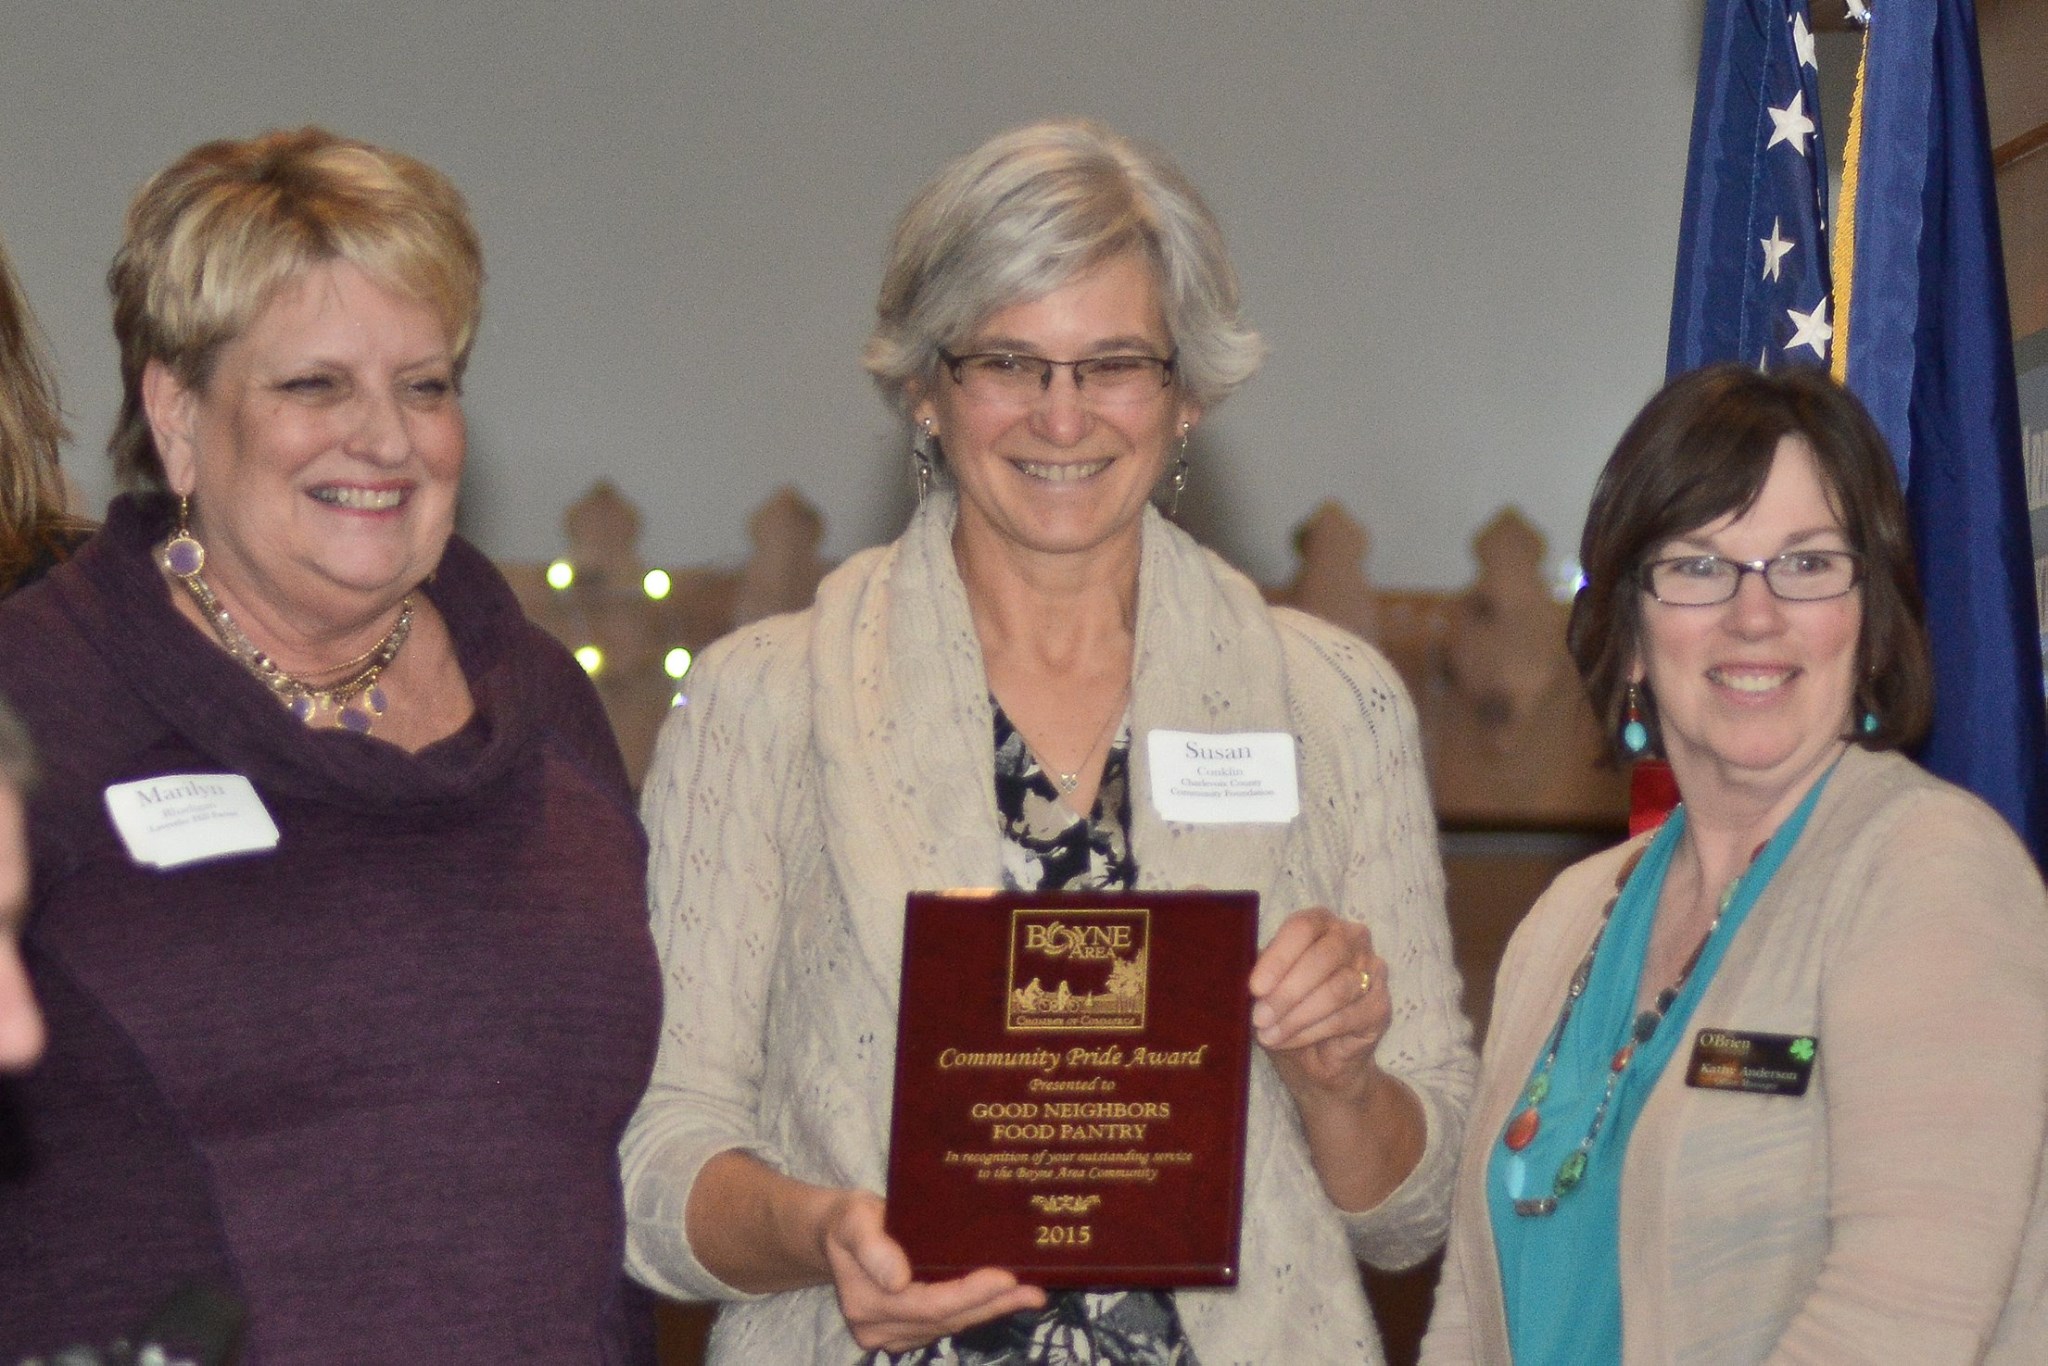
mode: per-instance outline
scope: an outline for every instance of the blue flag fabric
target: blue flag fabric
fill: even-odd
[[[1893,449],[1907,492],[1936,670],[1936,722],[1920,757],[1932,771],[1974,790],[2005,814],[2042,863],[2048,852],[2048,738],[2013,352],[1974,10],[1970,0],[1890,0],[1873,6],[1866,61],[1862,147],[1847,336],[1847,384],[1866,404]]]
[[[1806,0],[1712,0],[1707,4],[1666,366],[1669,377],[1714,362],[1737,360],[1770,369],[1794,363],[1825,364],[1831,342],[1829,256],[1825,235],[1827,167],[1819,119],[1818,70]]]
[[[2012,353],[1974,17],[1970,0],[1878,0],[1869,33],[1846,341],[1846,377],[1889,441],[1907,491],[1936,664],[1936,722],[1920,758],[1931,770],[1979,793],[2011,821],[2041,862],[2048,853],[2048,746]],[[1804,0],[1708,0],[1667,358],[1669,374],[1728,359],[1770,367],[1826,361],[1833,339],[1823,230],[1827,216],[1810,23]],[[1810,120],[1803,156],[1793,148]]]

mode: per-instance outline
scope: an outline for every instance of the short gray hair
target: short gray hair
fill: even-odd
[[[1264,342],[1240,320],[1238,283],[1215,218],[1187,178],[1166,155],[1088,120],[1054,120],[1005,131],[949,165],[917,194],[897,224],[863,364],[893,404],[907,413],[910,386],[936,375],[940,349],[957,343],[994,312],[1042,296],[1115,257],[1136,249],[1152,266],[1185,389],[1203,408],[1213,406],[1256,371],[1265,354]]]

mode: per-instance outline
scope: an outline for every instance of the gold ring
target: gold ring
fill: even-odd
[[[1360,971],[1359,981],[1361,994],[1367,994],[1371,991],[1372,975],[1369,971]]]

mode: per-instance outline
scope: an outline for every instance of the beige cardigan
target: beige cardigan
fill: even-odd
[[[2041,1158],[2048,1117],[2048,895],[2020,843],[1985,805],[1897,756],[1850,748],[1835,771],[1802,837],[1734,939],[1633,1132],[1623,1171],[1620,1232],[1624,1354],[1627,1362],[2026,1363],[2048,1363],[2048,1192]],[[1497,1261],[1485,1199],[1485,1167],[1557,1012],[1564,987],[1595,931],[1619,865],[1640,839],[1567,869],[1539,901],[1511,943],[1503,965],[1455,1198],[1453,1230],[1424,1362],[1509,1361]],[[1693,1033],[1714,1027],[1815,1035],[1820,1045],[1810,1090],[1800,1099],[1690,1089],[1682,1081]]]
[[[689,679],[690,700],[667,723],[646,792],[654,928],[667,979],[666,1021],[652,1085],[622,1145],[631,1272],[671,1296],[731,1300],[713,1335],[713,1360],[752,1363],[847,1362],[858,1356],[828,1286],[751,1299],[717,1280],[695,1258],[682,1231],[686,1198],[705,1160],[740,1148],[805,1181],[883,1190],[904,895],[909,889],[998,883],[1001,839],[992,783],[992,720],[982,662],[950,546],[952,501],[935,496],[896,545],[860,554],[826,580],[811,611],[746,628],[706,652]],[[1285,1089],[1262,1054],[1254,1063],[1240,1283],[1234,1291],[1181,1291],[1184,1326],[1203,1364],[1379,1362],[1380,1349],[1352,1259],[1401,1266],[1428,1254],[1446,1228],[1448,1187],[1474,1068],[1444,921],[1441,876],[1412,710],[1386,663],[1356,639],[1298,614],[1269,610],[1250,583],[1148,511],[1144,533],[1133,694],[1132,837],[1142,886],[1252,887],[1262,892],[1262,938],[1294,910],[1320,903],[1368,923],[1389,970],[1397,1011],[1378,1057],[1421,1097],[1429,1132],[1419,1168],[1375,1211],[1346,1217],[1324,1197]],[[1168,825],[1151,809],[1142,735],[1159,727],[1215,731],[1286,730],[1298,735],[1303,814],[1290,825]]]

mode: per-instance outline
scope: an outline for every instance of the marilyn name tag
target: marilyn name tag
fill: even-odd
[[[1300,807],[1294,735],[1282,732],[1203,733],[1153,729],[1147,736],[1151,796],[1157,813],[1164,820],[1189,823],[1288,823],[1297,817]]]
[[[103,795],[110,817],[131,858],[140,865],[163,869],[273,849],[279,841],[279,830],[249,780],[237,773],[169,774],[110,786]]]

